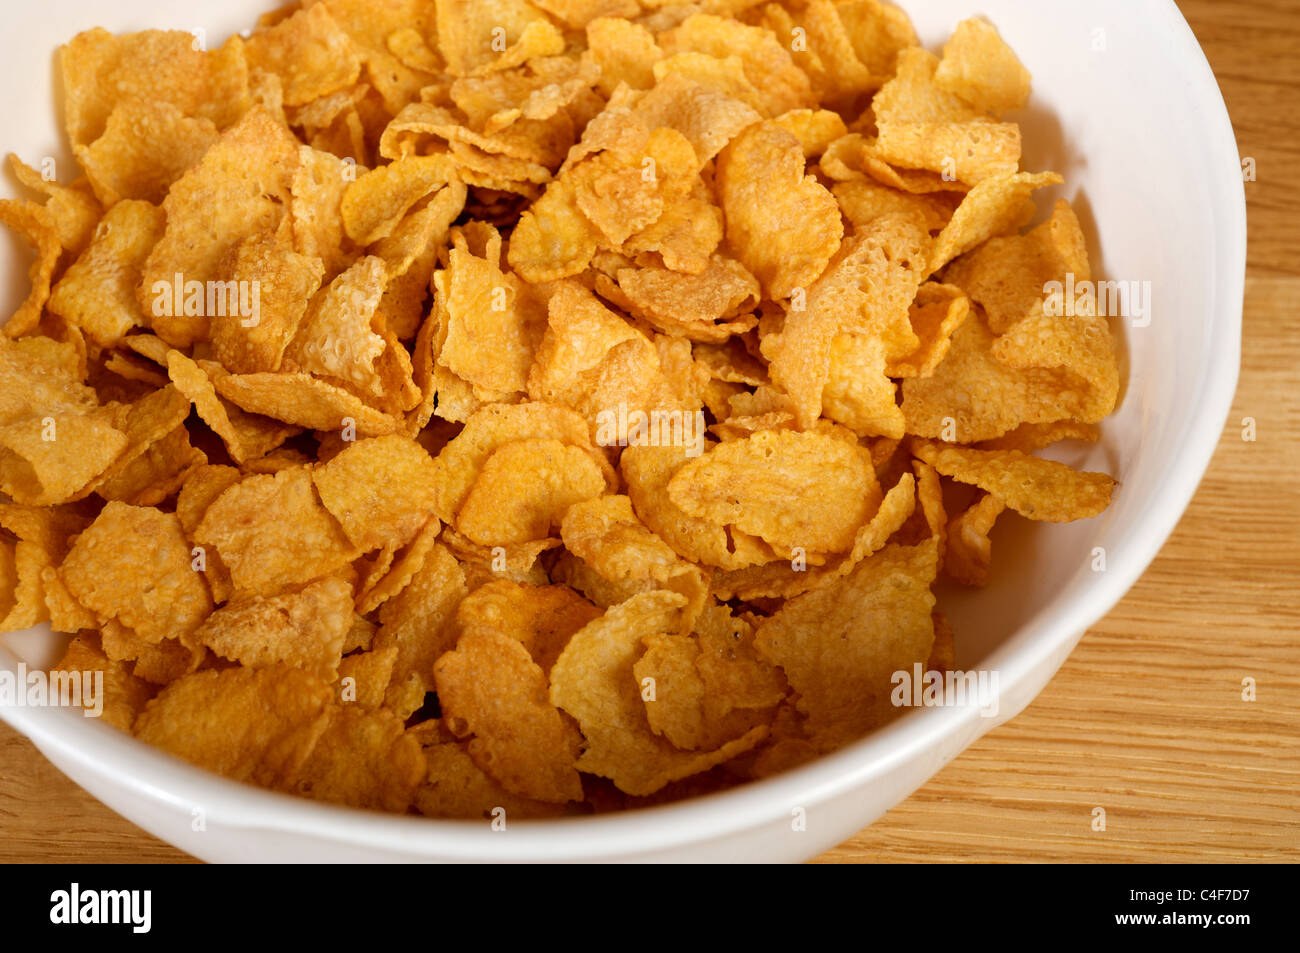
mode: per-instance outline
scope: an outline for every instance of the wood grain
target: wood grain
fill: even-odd
[[[1189,510],[1161,554],[1126,598],[1090,632],[1040,697],[1019,717],[987,735],[885,818],[819,859],[823,862],[920,861],[1090,861],[1107,862],[1300,860],[1300,651],[1300,371],[1300,83],[1300,5],[1290,0],[1182,0],[1181,5],[1219,78],[1243,155],[1256,158],[1257,181],[1247,185],[1251,240],[1241,384],[1217,454]],[[27,741],[0,724],[0,861],[174,862],[190,859],[121,819],[58,773]],[[1240,421],[1249,415],[1257,421],[1257,441],[1243,441]],[[1257,680],[1257,701],[1242,701],[1242,678]],[[1092,831],[1093,808],[1106,808],[1107,830]]]

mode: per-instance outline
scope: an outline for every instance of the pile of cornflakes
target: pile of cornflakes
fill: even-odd
[[[992,527],[1005,510],[1052,523],[1096,516],[1108,505],[1114,481],[1032,455],[1060,439],[1091,440],[1117,400],[1118,372],[1107,318],[1044,294],[1051,282],[1090,279],[1085,240],[1066,200],[1033,229],[1035,190],[1063,182],[1057,174],[1020,172],[1021,130],[1003,116],[1026,105],[1030,75],[988,22],[965,20],[937,56],[921,47],[905,13],[879,0],[530,0],[303,0],[211,50],[188,32],[82,33],[61,50],[67,136],[83,175],[61,185],[52,160],[12,168],[32,197],[0,202],[0,218],[35,249],[28,294],[0,342],[0,630],[50,625],[74,636],[59,669],[105,673],[105,720],[149,744],[230,778],[351,806],[454,818],[547,817],[659,803],[773,775],[855,740],[893,716],[891,673],[953,666],[953,636],[932,594],[939,575],[976,587],[989,579]]]

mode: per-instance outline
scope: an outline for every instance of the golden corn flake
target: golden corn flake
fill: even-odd
[[[191,636],[193,642],[206,646],[217,655],[253,668],[284,663],[332,681],[339,664],[345,636],[352,624],[353,596],[351,584],[336,576],[312,583],[299,591],[266,598],[247,597],[234,600],[213,612]]]
[[[896,402],[896,387],[886,374],[885,344],[877,338],[862,334],[849,333],[836,335],[831,345],[828,373],[822,396],[822,412],[825,417],[849,427],[857,433],[866,436],[882,436],[898,439],[904,435],[905,425],[903,415]]]
[[[652,635],[645,638],[645,652],[633,666],[633,676],[637,684],[649,685],[652,689],[645,698],[646,716],[651,729],[680,749],[689,750],[718,746],[721,742],[705,726],[704,704],[706,695],[703,682],[694,666],[699,650],[695,642],[687,636],[673,635]]]
[[[1058,370],[1073,385],[1071,391],[1079,396],[1083,404],[1076,416],[1086,422],[1096,422],[1113,412],[1118,396],[1119,378],[1113,340],[1107,319],[1089,314],[1048,314],[1040,304],[992,345],[991,352],[994,358],[1011,367],[1023,370],[1046,369]]]
[[[649,89],[656,83],[652,66],[664,56],[651,32],[642,25],[615,16],[604,16],[590,20],[585,27],[590,55],[601,71],[598,87],[605,96],[611,96],[621,82],[633,89]]]
[[[193,535],[207,509],[225,490],[239,482],[242,477],[238,469],[230,466],[207,465],[197,468],[191,473],[177,496],[175,512],[186,535]]]
[[[149,642],[138,633],[111,619],[103,624],[101,631],[103,651],[112,660],[132,663],[130,668],[133,675],[157,686],[165,686],[198,670],[205,660],[206,649],[188,640],[165,638],[158,642]]]
[[[230,778],[282,790],[292,789],[301,768],[329,723],[328,706],[331,692],[327,682],[292,667],[279,666],[259,669],[235,668],[198,672],[175,681],[150,702],[135,723],[134,732],[138,738],[194,764]]]
[[[250,317],[242,316],[214,321],[210,328],[214,357],[231,373],[255,373],[279,370],[286,349],[297,333],[312,299],[323,281],[324,267],[320,258],[298,254],[284,241],[263,234],[238,242],[223,263],[223,270],[238,287],[258,287],[256,314]]]
[[[301,369],[343,381],[365,393],[377,396],[383,393],[382,380],[375,364],[387,345],[385,339],[372,329],[373,317],[379,305],[387,280],[385,262],[373,255],[358,261],[312,300],[298,332],[288,346],[285,356]]]
[[[64,592],[60,581],[48,579],[66,554],[70,537],[84,529],[88,521],[68,510],[47,509],[8,503],[0,505],[0,527],[17,538],[14,544],[0,538],[0,606],[4,614],[0,616],[0,631],[21,631],[48,619],[54,621],[56,610],[50,603],[62,603],[58,606],[60,622],[84,620],[85,610]],[[98,621],[91,619],[88,627],[95,628]]]
[[[144,201],[124,200],[109,209],[96,231],[90,246],[67,270],[52,290],[49,302],[50,311],[63,317],[81,329],[100,346],[116,345],[128,332],[147,323],[136,295],[145,261],[164,230],[165,216],[162,210]]]
[[[838,113],[823,109],[818,110],[802,109],[784,113],[773,120],[777,125],[794,135],[799,141],[804,150],[805,158],[814,159],[821,156],[832,143],[848,133],[843,119]]]
[[[648,337],[600,303],[590,291],[574,282],[564,282],[555,287],[548,306],[549,323],[529,377],[529,394],[535,399],[569,406],[580,413],[601,440],[598,427],[602,411],[611,412],[621,404],[645,413],[677,409],[684,400],[661,371],[659,353]],[[678,436],[687,439],[684,431]]]
[[[78,372],[76,355],[70,347],[46,338],[26,338],[14,341],[0,336],[0,371],[7,386],[0,393],[0,422],[9,423],[39,413],[86,413],[95,409],[98,403],[95,391],[81,382]]]
[[[826,269],[843,236],[843,226],[835,198],[813,177],[806,174],[803,150],[796,138],[774,123],[760,123],[744,131],[718,156],[717,177],[719,199],[726,221],[726,237],[743,264],[760,280],[767,298],[787,299],[798,287],[807,288]]]
[[[700,90],[709,90],[734,103],[743,104],[757,117],[763,106],[763,96],[745,74],[745,65],[738,56],[709,56],[705,53],[684,52],[665,57],[654,64],[653,69],[656,84],[653,93],[666,88],[669,77],[676,77]]]
[[[298,145],[290,133],[261,108],[254,108],[224,134],[199,162],[173,185],[163,203],[167,223],[165,231],[144,265],[139,301],[154,331],[172,346],[184,348],[208,336],[211,316],[207,313],[206,282],[225,278],[219,274],[223,257],[244,238],[274,230],[281,222],[289,202],[289,186],[298,162]],[[192,282],[202,283],[203,301],[196,301],[189,287]]]
[[[253,373],[220,376],[214,382],[219,395],[244,411],[319,431],[339,431],[346,428],[361,436],[374,436],[392,433],[398,429],[398,420],[366,404],[358,397],[339,386],[304,373]]]
[[[568,175],[574,191],[574,200],[578,208],[597,229],[601,237],[599,246],[617,248],[632,235],[655,223],[662,215],[667,204],[678,195],[686,193],[697,165],[696,153],[690,142],[674,129],[664,127],[651,133],[644,145],[643,154],[628,156],[615,151],[606,151],[577,165]]]
[[[284,104],[289,106],[301,105],[348,86],[357,80],[362,66],[351,42],[331,16],[327,6],[318,4],[298,12],[272,27],[254,32],[245,45],[250,68],[259,69],[276,74],[282,82]]]
[[[1036,458],[1016,450],[986,451],[917,441],[913,448],[916,455],[944,475],[963,483],[973,484],[996,496],[1008,506],[1030,519],[1062,523],[1095,516],[1107,508],[1115,481],[1106,474],[1077,471],[1059,462]]]
[[[720,58],[735,55],[740,58],[744,73],[753,87],[761,92],[761,112],[766,117],[773,117],[794,109],[811,107],[816,103],[808,78],[795,64],[788,49],[777,36],[768,30],[709,14],[697,13],[690,16],[678,26],[659,37],[659,42],[665,53],[697,52]]]
[[[212,610],[212,602],[202,575],[193,567],[190,546],[175,515],[148,508],[111,502],[77,539],[59,571],[73,597],[104,619],[116,619],[150,642],[192,634]]]
[[[940,88],[958,95],[980,110],[995,114],[1024,107],[1030,94],[1030,75],[1013,52],[1001,38],[994,26],[984,20],[973,18],[960,22],[944,48],[943,56],[934,73],[934,82]]]
[[[984,180],[967,194],[937,238],[928,263],[930,273],[935,272],[949,261],[989,239],[1020,227],[1032,213],[1032,205],[1028,205],[1030,192],[1045,186],[1060,184],[1064,180],[1055,173],[1011,173],[995,175]]]
[[[930,377],[902,380],[902,407],[909,433],[932,438],[949,438],[957,442],[975,442],[997,438],[1024,423],[1043,423],[1082,418],[1098,403],[1090,387],[1081,387],[1081,379],[1068,369],[1032,367],[1016,369],[997,359],[992,352],[995,340],[981,314],[976,311],[954,333],[948,353]]]
[[[354,564],[354,568],[357,572],[357,587],[359,593],[372,586],[390,570],[400,545],[394,542],[384,545],[367,556],[360,557]]]
[[[515,405],[490,405],[470,417],[461,431],[435,459],[435,514],[446,523],[452,523],[488,459],[500,447],[521,439],[554,439],[566,445],[583,449],[599,462],[603,460],[591,444],[586,421],[571,410],[545,403],[524,403]],[[613,473],[609,471],[606,479],[613,483]]]
[[[191,410],[189,400],[172,384],[161,389],[147,393],[128,406],[114,408],[115,422],[127,436],[127,446],[93,486],[94,490],[106,499],[124,499],[145,488],[139,482],[150,473],[166,474],[171,463],[189,463],[178,459],[181,455],[197,457],[186,450],[190,444],[183,425]],[[146,506],[159,502],[171,492],[165,492]]]
[[[818,165],[827,177],[838,182],[872,180],[908,195],[933,195],[937,193],[947,193],[936,197],[947,203],[952,196],[968,192],[971,186],[959,180],[954,176],[932,171],[897,167],[886,160],[879,148],[878,140],[854,131],[829,145]]]
[[[398,30],[388,36],[386,43],[388,50],[411,70],[422,73],[435,73],[441,70],[441,62],[438,55],[417,29],[407,27]]]
[[[938,569],[943,570],[946,547],[948,519],[942,494],[941,482],[937,470],[920,460],[914,460],[913,465],[916,481],[916,492],[920,505],[920,511],[929,534],[937,539],[938,549]]]
[[[379,612],[380,630],[375,634],[374,647],[379,650],[395,645],[399,652],[385,704],[405,718],[423,704],[425,691],[433,691],[433,665],[440,656],[455,646],[455,630],[451,624],[457,607],[466,594],[465,574],[456,558],[440,543],[432,551],[404,589],[381,606]]]
[[[611,580],[634,578],[665,582],[683,569],[684,562],[665,542],[645,527],[636,517],[629,496],[613,495],[578,503],[570,507],[564,515],[561,530],[566,549],[583,560],[602,575]]]
[[[506,633],[478,630],[460,636],[456,649],[443,655],[434,666],[434,676],[444,721],[456,736],[469,738],[467,751],[477,764],[512,793],[540,800],[561,803],[582,798],[582,786],[575,766],[582,742],[580,734],[548,699],[547,674],[534,662],[525,646]]]
[[[380,380],[382,394],[376,401],[380,408],[396,418],[416,408],[423,398],[422,392],[414,380],[414,367],[409,354],[398,338],[390,331],[385,330],[382,334],[386,347],[377,360],[376,367]]]
[[[769,709],[783,700],[789,690],[785,679],[780,671],[758,655],[754,643],[754,627],[750,620],[734,615],[729,608],[715,603],[706,607],[695,622],[694,633],[700,651],[694,664],[706,688],[708,703],[719,716],[736,709]]]
[[[653,252],[658,254],[669,269],[688,274],[698,274],[707,268],[712,255],[723,238],[723,213],[719,208],[701,197],[691,196],[667,208],[657,222],[629,238],[623,247],[628,253]]]
[[[775,6],[766,7],[765,13],[778,35],[795,36],[794,30],[801,30],[804,39],[802,52],[796,47],[795,60],[809,76],[816,96],[820,101],[851,106],[854,98],[878,86],[881,80],[859,58],[846,24],[832,0],[811,0],[796,19],[788,15],[781,17],[782,9]]]
[[[16,155],[10,155],[10,164],[15,176],[22,185],[44,197],[42,208],[50,217],[62,249],[73,255],[79,255],[87,246],[104,211],[85,178],[80,179],[70,185],[64,185],[22,162]]]
[[[302,467],[292,467],[273,474],[252,475],[226,490],[209,506],[194,534],[196,544],[214,548],[230,571],[235,589],[248,594],[269,595],[332,573],[357,555],[336,520],[317,499],[310,474]]]
[[[455,107],[465,114],[467,122],[442,130],[428,129],[455,142],[473,145],[490,154],[506,156],[554,168],[581,130],[581,126],[602,104],[592,91],[599,78],[599,67],[587,58],[547,57],[534,59],[524,66],[474,77],[464,77],[451,82],[448,94]]]
[[[873,102],[878,131],[876,147],[880,157],[891,164],[940,174],[944,180],[974,185],[992,176],[1014,173],[1019,166],[1021,143],[1018,125],[993,121],[960,97],[941,88],[935,81],[939,60],[919,47],[908,49],[900,56],[897,75],[879,91]]]
[[[387,710],[366,710],[354,705],[343,704],[328,709],[328,722],[297,772],[294,791],[314,799],[353,807],[404,813],[411,804],[416,789],[425,777],[426,763],[419,743],[405,732],[403,722]]]
[[[428,518],[434,502],[434,463],[424,448],[410,438],[391,435],[356,441],[312,473],[312,480],[324,506],[336,519],[353,545],[360,551],[369,551],[388,544],[402,545],[412,539]]]
[[[91,519],[82,512],[80,507],[41,507],[21,505],[16,503],[0,503],[0,526],[19,540],[33,543],[45,554],[56,561],[61,560],[66,553],[72,541],[91,524]]]
[[[60,64],[66,99],[64,109],[67,134],[73,146],[87,146],[101,137],[117,102],[131,98],[169,103],[186,116],[207,119],[222,130],[243,116],[249,108],[247,65],[243,45],[237,38],[214,50],[204,51],[191,32],[150,30],[116,37],[99,28],[80,33],[60,50]]]
[[[167,356],[171,348],[166,342],[152,333],[145,332],[130,335],[121,342],[126,348],[165,369],[167,362]]]
[[[297,432],[297,428],[289,427],[267,418],[261,418],[264,423],[258,424],[257,418],[221,401],[205,369],[179,352],[172,350],[168,356],[168,372],[175,387],[194,404],[196,410],[204,421],[224,442],[233,460],[240,464],[263,456]]]
[[[911,474],[904,474],[885,495],[876,514],[855,533],[852,548],[842,556],[825,560],[822,565],[794,565],[792,561],[777,561],[737,570],[715,574],[711,582],[711,592],[719,599],[738,599],[792,598],[846,575],[861,561],[884,547],[887,541],[902,529],[913,514],[917,495],[916,483]]]
[[[766,735],[767,727],[760,726],[710,752],[683,751],[652,732],[633,667],[643,650],[642,638],[675,633],[687,599],[675,593],[657,592],[637,596],[610,610],[575,634],[551,671],[550,701],[576,718],[588,745],[578,761],[579,770],[609,778],[624,792],[636,795],[650,794],[674,780],[704,771],[752,748]]]
[[[575,185],[568,177],[562,176],[550,185],[540,199],[520,216],[511,240],[508,257],[511,267],[525,280],[534,284],[578,274],[585,268],[595,253],[601,238],[600,232],[578,207]]]
[[[1026,234],[992,238],[950,264],[944,273],[945,281],[960,288],[984,309],[991,329],[1000,335],[1032,311],[1035,304],[1043,302],[1050,282],[1060,282],[1063,294],[1068,274],[1077,283],[1086,283],[1092,279],[1086,249],[1078,220],[1068,202],[1063,199],[1057,201],[1050,219]]]
[[[103,368],[106,373],[110,373],[127,381],[135,382],[157,388],[165,387],[168,382],[166,375],[159,372],[155,366],[146,360],[118,351],[111,351],[103,360]],[[101,396],[113,396],[108,387],[101,385]]]
[[[644,638],[646,651],[633,667],[633,674],[638,684],[642,685],[647,718],[653,731],[683,750],[715,749],[758,726],[770,723],[776,701],[784,696],[784,685],[779,688],[771,709],[741,707],[713,691],[719,686],[707,684],[700,666],[704,653],[699,639],[686,635],[655,635]]]
[[[547,674],[573,634],[601,614],[597,608],[573,590],[563,585],[527,586],[505,579],[497,579],[483,585],[468,595],[459,605],[456,615],[457,628],[462,637],[479,632],[503,632],[522,643],[540,668]]]
[[[54,567],[46,565],[40,571],[41,590],[51,629],[56,632],[71,633],[96,629],[99,623],[95,615],[74,599]],[[8,555],[11,566],[0,566],[0,578],[17,571],[16,555]],[[0,614],[0,630],[9,630],[10,621]],[[15,621],[11,627],[16,630],[26,628],[27,624],[19,624]],[[0,602],[0,612],[10,611]],[[5,584],[0,581],[0,592],[4,591]],[[19,609],[16,598],[12,609]],[[0,562],[4,562],[6,556],[0,556]],[[34,618],[39,615],[39,611],[32,614]]]
[[[860,736],[891,716],[890,696],[892,674],[928,659],[934,635],[931,613],[935,600],[929,589],[937,569],[937,549],[933,540],[915,547],[889,546],[860,563],[844,578],[791,600],[758,626],[754,640],[760,655],[781,667],[799,698],[798,709],[807,716],[807,728],[813,740],[824,751]]]
[[[570,587],[593,605],[603,609],[623,602],[635,595],[652,591],[660,587],[651,581],[631,579],[611,580],[598,573],[579,558],[565,550],[558,555],[551,567],[550,578],[566,587]]]
[[[30,333],[37,325],[50,293],[51,279],[63,248],[54,221],[48,212],[40,205],[26,201],[0,200],[0,222],[16,232],[37,252],[29,270],[30,290],[26,299],[4,326],[4,332],[10,337],[17,337]]]
[[[928,232],[939,232],[951,218],[956,206],[949,196],[957,193],[915,194],[898,190],[869,179],[859,178],[837,183],[831,188],[846,219],[857,228],[861,229],[886,216],[897,216],[911,219]]]
[[[435,10],[426,0],[390,0],[378,5],[367,0],[321,0],[321,5],[326,6],[336,22],[348,35],[364,64],[362,79],[375,90],[379,105],[387,116],[395,115],[404,104],[417,96],[419,91],[430,79],[426,74],[407,66],[389,51],[387,41],[392,34],[402,29],[412,29],[428,39],[436,35]]]
[[[835,553],[850,549],[856,529],[872,515],[882,496],[869,463],[856,448],[832,437],[783,431],[763,431],[745,439],[722,444],[706,454],[683,465],[668,485],[670,500],[688,514],[761,537],[787,559],[797,549],[806,553]],[[802,489],[815,483],[819,492],[811,499]]]
[[[353,653],[359,650],[370,651],[374,635],[378,628],[377,624],[360,615],[354,615],[352,624],[345,638],[344,653]]]
[[[246,461],[244,468],[247,472],[257,474],[275,474],[285,470],[305,467],[310,464],[310,458],[304,453],[298,450],[289,448],[282,448],[258,459]]]
[[[390,646],[385,649],[358,651],[341,659],[338,670],[339,701],[369,708],[378,708],[382,706],[398,654],[397,646]],[[345,639],[345,650],[349,647]]]
[[[534,0],[533,5],[563,22],[566,26],[577,29],[587,28],[594,19],[605,17],[637,17],[641,12],[637,0]]]
[[[546,538],[553,527],[557,528],[564,512],[570,505],[598,496],[606,487],[605,475],[586,451],[553,439],[530,439],[508,443],[494,451],[486,461],[456,518],[456,527],[470,539],[484,545],[502,545]]]
[[[368,172],[358,178],[345,192],[340,211],[348,236],[359,245],[366,245],[390,235],[413,205],[446,185],[454,175],[450,164],[443,155],[423,157],[406,157]]]
[[[415,794],[415,807],[424,816],[470,820],[503,820],[555,817],[564,814],[563,805],[535,801],[511,794],[475,764],[463,745],[443,742],[423,748],[428,769],[425,781]]]
[[[819,752],[807,735],[804,725],[805,719],[796,708],[794,701],[785,701],[779,707],[768,741],[758,749],[748,772],[751,778],[760,779],[794,769],[814,759]]]
[[[448,233],[452,220],[461,213],[467,192],[463,185],[454,184],[448,188],[440,190],[424,208],[407,216],[390,237],[375,244],[372,251],[387,262],[389,280],[379,307],[388,332],[404,341],[416,337],[426,316],[425,300],[429,292],[438,253]]]
[[[923,377],[931,376],[948,353],[953,335],[970,313],[970,302],[957,287],[930,282],[921,286],[909,310],[912,329],[920,343],[916,350],[910,354],[890,362],[885,372],[892,378]]]
[[[631,313],[645,319],[666,333],[682,335],[689,339],[718,343],[753,326],[754,320],[731,320],[756,306],[761,293],[757,280],[737,261],[714,255],[701,273],[689,275],[658,267],[620,269],[617,273],[618,286]]]
[[[546,305],[534,289],[500,267],[500,237],[495,235],[487,244],[485,256],[477,256],[461,243],[451,249],[444,281],[448,325],[438,358],[448,369],[477,388],[506,393],[525,391],[533,357],[546,326]]]
[[[1025,423],[1001,437],[979,443],[976,448],[984,450],[1017,450],[1029,454],[1063,440],[1078,440],[1095,444],[1100,437],[1099,428],[1094,424],[1066,420],[1049,423]]]
[[[88,414],[49,413],[39,417],[34,416],[0,425],[0,489],[18,503],[38,505],[58,504],[78,498],[126,452],[130,440],[115,425],[114,415],[106,410]]]
[[[976,185],[994,176],[1009,174],[1018,167],[1020,154],[1020,130],[1016,125],[974,121],[962,123],[940,122],[883,122],[879,124],[877,147],[884,160],[909,168],[926,170],[948,176],[969,185]]]
[[[142,711],[152,694],[152,688],[147,682],[132,675],[125,664],[106,658],[92,635],[88,634],[72,639],[60,660],[50,672],[83,673],[103,673],[101,720],[129,734],[137,715]]]
[[[684,60],[715,65],[726,63],[738,74],[739,63],[734,56],[722,61],[693,54],[680,54],[655,65],[656,86],[637,101],[634,116],[650,133],[647,150],[657,142],[666,148],[664,157],[658,160],[662,166],[672,155],[669,175],[676,179],[673,201],[679,202],[684,185],[697,194],[703,194],[690,174],[699,171],[742,131],[762,118],[749,104],[758,93],[742,78],[743,89],[727,89],[727,83],[718,84],[715,72],[692,76],[690,70],[681,68]],[[670,129],[674,129],[693,147],[696,162],[690,165],[677,137],[661,138]]]
[[[43,574],[46,567],[43,553],[32,543],[22,540],[12,543],[0,539],[0,612],[0,632],[21,631],[47,619],[51,613],[41,597],[44,587]]]
[[[947,576],[966,585],[981,587],[988,584],[991,565],[991,542],[989,535],[997,518],[1006,509],[1006,504],[993,494],[984,494],[979,500],[949,522],[945,533],[945,556],[943,570]]]
[[[928,235],[910,220],[891,217],[882,219],[843,244],[827,271],[807,290],[806,300],[791,304],[781,329],[764,335],[761,345],[773,382],[789,396],[800,427],[809,428],[821,413],[836,338],[841,331],[866,333],[881,345],[875,363],[896,359],[914,351],[919,343],[909,318],[909,303],[915,298],[929,243]],[[887,416],[893,416],[881,402],[887,385],[877,372],[874,382],[875,397],[866,402]]]
[[[220,136],[217,127],[209,118],[190,116],[174,104],[152,98],[132,98],[119,99],[109,114],[104,132],[93,144],[76,147],[75,153],[98,197],[107,207],[126,199],[162,204],[171,186],[188,170],[197,164]]]
[[[340,211],[344,195],[359,173],[354,155],[343,158],[305,145],[299,147],[299,164],[290,185],[291,202],[290,209],[293,249],[308,258],[321,258],[327,274],[333,275],[346,269],[352,257]],[[390,278],[395,276],[390,268]]]
[[[151,442],[138,453],[131,453],[125,463],[112,465],[110,471],[94,484],[94,492],[105,500],[114,500],[140,506],[153,506],[159,504],[176,493],[193,468],[206,464],[207,456],[191,444],[189,432],[184,426],[178,425],[162,436]]]
[[[918,39],[907,14],[897,6],[880,0],[846,0],[837,5],[838,15],[845,25],[856,55],[875,77],[891,77],[895,71],[899,54],[904,49],[917,45]]]
[[[545,15],[524,0],[437,0],[437,34],[441,53],[451,74],[460,76],[517,66],[534,56],[556,55],[564,50],[563,34]]]
[[[467,586],[473,590],[498,579],[535,587],[544,586],[549,581],[547,571],[540,560],[542,556],[561,545],[561,541],[555,537],[502,546],[486,546],[472,541],[450,526],[444,530],[442,541],[463,564]]]
[[[738,569],[776,559],[771,548],[735,528],[693,515],[678,505],[670,496],[669,484],[690,460],[685,448],[671,447],[630,446],[621,454],[620,465],[636,515],[657,535],[685,559],[724,569]]]

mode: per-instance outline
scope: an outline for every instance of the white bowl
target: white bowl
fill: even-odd
[[[1117,475],[1120,482],[1111,507],[1097,519],[1058,527],[1007,518],[995,534],[995,575],[985,591],[940,593],[958,636],[958,667],[998,672],[1001,694],[997,717],[982,717],[974,707],[917,709],[848,748],[780,777],[675,805],[614,816],[513,824],[497,833],[484,823],[387,816],[314,803],[233,783],[184,764],[76,712],[22,708],[0,709],[0,716],[30,738],[57,767],[109,806],[146,830],[201,858],[214,861],[325,861],[802,860],[843,841],[911,793],[979,736],[1022,710],[1046,684],[1085,631],[1120,599],[1153,559],[1183,513],[1212,455],[1229,409],[1238,373],[1246,227],[1240,162],[1228,116],[1210,67],[1172,0],[1051,0],[904,0],[924,43],[936,51],[957,21],[979,12],[993,21],[1034,75],[1034,98],[1023,115],[1026,168],[1059,170],[1089,234],[1095,272],[1109,279],[1151,281],[1154,310],[1147,328],[1116,321],[1126,357],[1126,384],[1118,414],[1105,422],[1100,444],[1061,459]],[[8,147],[32,163],[49,154],[71,169],[55,118],[53,50],[76,32],[99,24],[117,32],[150,27],[205,29],[213,44],[273,5],[269,0],[191,0],[180,13],[172,0],[47,0],[10,11],[3,40],[6,81],[0,88]],[[53,637],[33,630],[0,643],[0,667],[48,662]],[[13,254],[3,265],[10,308],[24,295],[25,260]],[[1095,546],[1106,551],[1106,571],[1091,570]]]

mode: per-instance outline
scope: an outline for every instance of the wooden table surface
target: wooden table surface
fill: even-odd
[[[1300,860],[1300,519],[1300,146],[1300,3],[1289,0],[1181,0],[1181,6],[1216,72],[1234,122],[1241,154],[1256,159],[1257,181],[1247,184],[1250,236],[1241,384],[1215,459],[1175,534],[1134,589],[1083,641],[1040,697],[1023,714],[987,735],[886,817],[819,859],[825,862],[916,861],[1088,861],[1111,862]],[[0,723],[0,862],[175,862],[190,859],[114,814],[61,775],[22,737]],[[1248,415],[1257,421],[1257,441],[1243,441],[1240,420]],[[1257,701],[1241,699],[1242,678],[1257,681]],[[1093,809],[1106,810],[1106,831],[1092,831]]]

